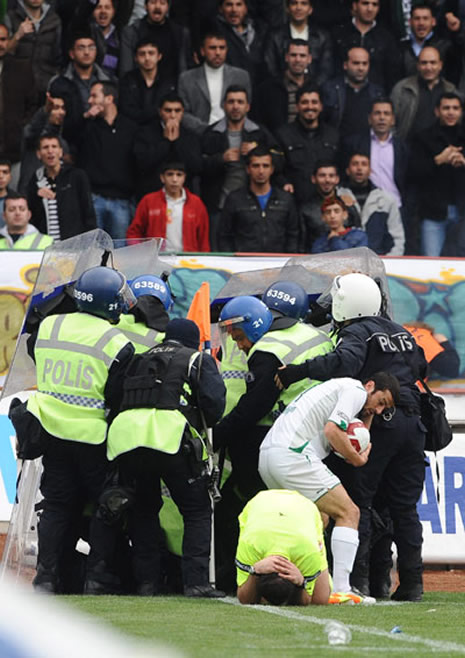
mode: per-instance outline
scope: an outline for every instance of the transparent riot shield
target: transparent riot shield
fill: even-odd
[[[392,308],[386,274],[383,261],[376,253],[365,247],[336,252],[292,257],[282,267],[242,272],[232,274],[226,284],[217,294],[211,305],[212,311],[212,347],[220,347],[220,336],[215,323],[222,306],[230,299],[240,295],[262,295],[268,286],[279,280],[286,280],[298,283],[308,292],[310,302],[322,301],[325,292],[329,292],[334,276],[355,272],[367,274],[376,280],[380,286],[383,294],[384,312],[391,317]]]
[[[73,282],[88,268],[105,264],[117,268],[130,280],[141,274],[160,274],[171,269],[166,263],[161,263],[158,258],[158,241],[152,239],[129,245],[124,241],[114,242],[109,235],[99,229],[54,244],[45,251],[23,325],[23,329],[17,343],[15,353],[3,391],[2,397],[32,388],[36,385],[35,365],[27,352],[27,339],[29,335],[25,329],[27,320],[34,307],[49,301],[62,292],[65,286]],[[35,573],[37,554],[37,520],[36,505],[41,499],[39,488],[42,469],[41,459],[23,462],[17,494],[17,501],[13,508],[1,568],[2,577],[7,573],[15,579],[27,580],[31,581]]]
[[[366,274],[376,280],[382,291],[384,305],[383,312],[392,318],[392,307],[385,268],[381,257],[367,247],[360,247],[354,249],[350,249],[322,254],[316,254],[293,257],[287,261],[281,271],[282,279],[289,279],[287,273],[299,266],[304,268],[310,276],[312,289],[308,288],[302,283],[308,293],[322,293],[329,289],[335,276],[356,272]]]
[[[141,274],[159,274],[163,271],[170,270],[170,266],[158,259],[158,242],[155,238],[127,246],[126,241],[114,241],[107,233],[100,229],[96,229],[69,239],[57,242],[45,250],[41,265],[23,324],[22,330],[17,342],[14,356],[10,366],[1,397],[11,395],[17,392],[34,388],[36,384],[35,366],[27,351],[27,339],[29,335],[26,330],[26,323],[34,308],[50,301],[62,292],[65,286],[73,282],[86,270],[94,266],[107,265],[117,268],[130,280]]]
[[[39,489],[42,467],[41,458],[36,460],[23,462],[17,492],[17,501],[13,508],[12,515],[10,521],[0,569],[0,577],[8,576],[11,581],[19,581],[31,582],[35,574],[38,547],[37,532],[37,525],[38,519],[35,505],[42,499]]]

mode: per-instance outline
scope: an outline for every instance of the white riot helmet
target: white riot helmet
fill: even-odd
[[[331,290],[332,304],[332,317],[337,322],[365,317],[376,316],[380,314],[381,305],[382,299],[380,290],[376,282],[368,276],[360,273],[351,273],[349,274],[336,276],[333,282]]]

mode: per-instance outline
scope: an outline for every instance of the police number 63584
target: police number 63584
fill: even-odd
[[[159,283],[158,282],[150,281],[139,281],[141,282],[136,282],[133,287],[136,289],[141,289],[148,288],[156,290],[164,291],[165,287]]]

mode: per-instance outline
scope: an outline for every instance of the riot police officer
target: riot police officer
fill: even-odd
[[[222,585],[228,589],[235,588],[234,557],[239,529],[237,519],[246,502],[261,490],[266,488],[258,473],[258,457],[260,444],[274,421],[289,402],[309,385],[305,382],[301,382],[280,393],[274,385],[274,374],[278,365],[291,363],[296,364],[302,363],[311,356],[328,353],[333,347],[332,342],[324,332],[301,322],[308,309],[308,295],[299,284],[289,281],[277,281],[266,290],[261,301],[251,296],[236,297],[227,303],[220,313],[219,322],[221,330],[228,333],[236,343],[237,347],[247,355],[246,391],[232,410],[214,429],[215,445],[227,447],[232,466],[232,472],[222,489],[222,499],[215,509],[215,520],[217,529],[218,567],[218,579],[221,583],[222,572],[226,574]]]
[[[160,592],[160,529],[158,514],[162,506],[161,478],[166,485],[184,520],[182,567],[184,594],[189,597],[214,598],[225,595],[209,584],[209,560],[211,536],[211,507],[205,449],[201,436],[203,422],[200,415],[204,417],[205,425],[211,426],[222,416],[225,400],[225,390],[213,356],[199,352],[200,333],[196,323],[185,319],[174,319],[167,324],[164,342],[135,357],[126,373],[123,398],[108,433],[107,457],[118,464],[121,483],[134,490],[134,501],[128,512],[128,531],[132,546],[132,562],[136,591],[140,595],[150,596]],[[93,549],[97,567],[100,559],[109,566],[105,545],[95,545]],[[97,583],[88,581],[87,586],[97,593]],[[102,576],[97,573],[92,574],[98,580]]]
[[[83,501],[97,502],[107,470],[105,443],[107,430],[106,409],[120,397],[123,373],[135,349],[114,325],[124,313],[136,302],[124,276],[118,271],[105,267],[94,267],[84,272],[74,285],[74,298],[79,312],[47,316],[41,323],[36,335],[31,336],[37,371],[38,391],[29,398],[27,408],[40,422],[47,437],[47,444],[43,458],[43,471],[41,489],[44,499],[38,529],[39,548],[36,574],[33,585],[36,589],[52,593],[60,591],[59,563],[64,551],[65,539]]]
[[[145,274],[137,277],[131,281],[129,285],[137,300],[135,306],[131,308],[128,314],[122,315],[118,324],[118,329],[133,343],[136,353],[141,353],[162,342],[166,326],[169,321],[169,312],[172,308],[173,301],[170,289],[166,281],[159,277],[149,274]]]
[[[391,598],[395,600],[419,601],[422,596],[422,529],[416,506],[422,491],[425,471],[424,450],[425,429],[419,415],[419,393],[415,381],[426,372],[426,361],[411,334],[400,325],[381,315],[382,297],[379,287],[370,277],[357,273],[335,277],[331,288],[332,316],[337,328],[337,343],[334,351],[296,366],[290,366],[278,371],[277,384],[286,386],[305,377],[326,381],[333,377],[351,376],[364,380],[377,371],[386,371],[396,376],[400,384],[400,399],[393,414],[386,413],[374,420],[371,430],[372,450],[367,464],[361,468],[352,470],[341,461],[331,462],[331,468],[339,468],[339,474],[351,497],[360,508],[359,540],[360,544],[351,580],[351,584],[365,593],[369,592],[368,574],[371,527],[371,510],[374,496],[378,490],[383,490],[394,527],[394,538],[397,548],[400,585]]]

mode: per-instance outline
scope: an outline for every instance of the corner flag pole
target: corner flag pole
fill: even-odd
[[[210,355],[211,351],[211,332],[210,309],[210,290],[208,282],[203,282],[201,286],[194,296],[187,314],[187,318],[195,322],[199,328],[200,332],[200,340],[203,345],[203,350]],[[209,491],[211,502],[212,511],[211,520],[211,540],[209,570],[209,577],[210,583],[214,586],[216,582],[215,563],[214,511],[215,500],[210,487]],[[213,450],[212,429],[207,427],[202,413],[201,414],[203,423],[205,427],[206,435],[206,444],[210,477],[215,473],[215,458]]]

